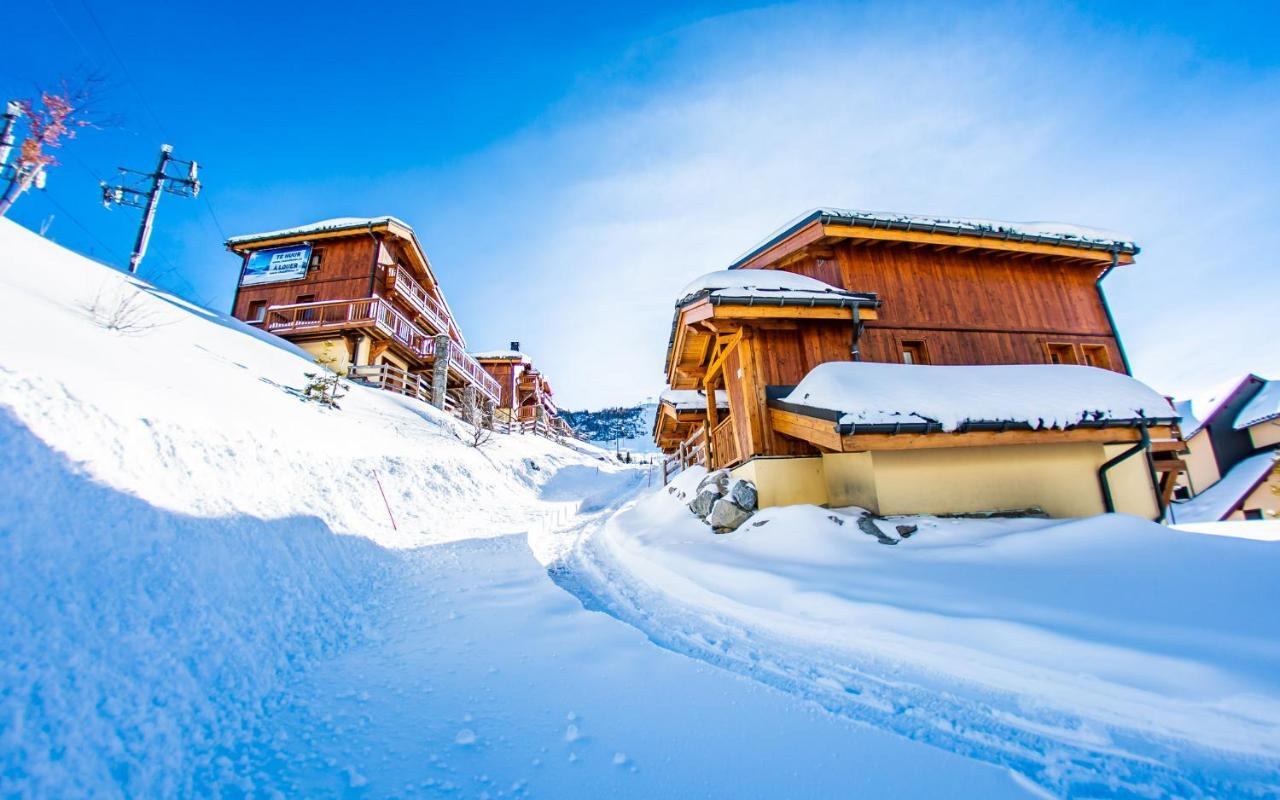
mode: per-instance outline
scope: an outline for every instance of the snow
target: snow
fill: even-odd
[[[1272,542],[1280,541],[1280,521],[1248,520],[1234,520],[1229,521],[1203,522],[1171,525],[1171,529],[1191,533]]]
[[[1204,422],[1196,416],[1194,411],[1193,402],[1189,400],[1177,400],[1173,402],[1173,407],[1178,417],[1179,427],[1184,439],[1188,439],[1203,427]]]
[[[1213,385],[1210,389],[1191,399],[1178,402],[1179,413],[1183,418],[1180,427],[1183,437],[1188,440],[1197,433],[1207,424],[1213,421],[1223,407],[1242,385],[1255,376],[1249,374]]]
[[[1273,381],[1266,382],[1258,392],[1240,411],[1234,423],[1235,429],[1241,430],[1260,423],[1280,417],[1280,381]]]
[[[685,390],[667,389],[660,394],[659,401],[673,406],[678,411],[706,411],[707,396],[704,390]],[[727,408],[729,403],[726,390],[716,390],[716,403],[718,408]]]
[[[876,522],[882,532],[896,538],[896,525],[915,524],[918,532],[888,548],[858,528],[859,510],[798,506],[766,509],[733,534],[712,536],[678,498],[660,490],[606,521],[601,531],[560,566],[589,601],[636,626],[664,646],[808,698],[834,713],[1013,770],[1049,796],[1273,796],[1280,788],[1280,622],[1275,613],[1280,550],[1267,543],[1183,533],[1120,514],[1081,520],[892,518]],[[693,467],[675,480],[676,490],[688,493],[705,472]]]
[[[1232,512],[1238,503],[1262,481],[1274,466],[1277,459],[1277,451],[1264,451],[1244,459],[1231,468],[1219,481],[1189,500],[1176,503],[1172,506],[1172,516],[1176,523],[1215,522],[1221,520]]]
[[[835,362],[818,365],[783,400],[841,414],[841,424],[878,425],[940,423],[945,431],[954,431],[965,423],[984,422],[1026,423],[1035,428],[1065,428],[1085,421],[1124,420],[1135,418],[1170,419],[1176,415],[1168,401],[1154,390],[1123,374],[1091,367],[1066,365],[932,366],[850,362]]]
[[[1059,222],[1015,222],[977,218],[946,217],[823,207],[809,210],[784,225],[734,262],[741,263],[761,251],[800,224],[823,215],[847,220],[852,224],[867,226],[910,225],[912,230],[967,235],[990,235],[993,239],[1008,235],[1016,237],[1040,237],[1070,245],[1076,243],[1135,251],[1137,246],[1130,237],[1114,231]]]
[[[482,351],[469,353],[472,357],[478,360],[502,360],[519,361],[523,363],[531,363],[530,357],[522,352],[514,350],[494,350],[490,351]]]
[[[806,276],[779,270],[724,270],[705,274],[686,285],[679,295],[679,303],[683,304],[695,296],[716,295],[739,297],[777,298],[784,297],[790,300],[848,298],[867,298],[868,295],[846,291]]]
[[[240,235],[227,238],[227,244],[237,244],[269,239],[279,238],[366,227],[389,223],[398,225],[410,230],[410,226],[392,215],[368,218],[352,217],[342,217],[323,220],[299,226],[266,232]]]

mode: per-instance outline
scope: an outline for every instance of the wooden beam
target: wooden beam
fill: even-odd
[[[774,432],[807,442],[832,452],[840,452],[842,445],[841,436],[836,432],[834,423],[772,407],[769,411],[770,421]]]
[[[882,229],[848,225],[835,224],[823,226],[824,235],[843,238],[900,242],[917,242],[946,247],[969,247],[986,250],[1032,253],[1061,256],[1074,261],[1111,263],[1111,251],[1075,248],[1065,244],[1061,245],[1014,241],[990,237]],[[1132,255],[1121,253],[1118,257],[1118,263],[1124,265],[1133,263]]]

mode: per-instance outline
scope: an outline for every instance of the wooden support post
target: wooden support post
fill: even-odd
[[[448,371],[452,342],[448,334],[440,334],[435,337],[435,348],[432,381],[432,395],[431,404],[442,410],[446,408],[446,402]]]

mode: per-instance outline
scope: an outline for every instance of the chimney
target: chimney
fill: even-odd
[[[510,341],[510,350],[515,351],[520,351],[520,341]]]

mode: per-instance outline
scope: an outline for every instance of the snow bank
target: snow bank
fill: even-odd
[[[672,493],[661,490],[610,521],[583,556],[595,601],[669,647],[813,700],[827,709],[1022,772],[1056,796],[1228,796],[1275,793],[1280,787],[1280,622],[1272,610],[1280,595],[1274,576],[1280,565],[1280,550],[1267,543],[1185,534],[1121,514],[1072,521],[897,518],[876,521],[883,532],[898,537],[897,525],[916,526],[915,533],[888,548],[858,526],[859,510],[799,506],[765,509],[732,535],[711,536]],[[676,480],[687,489],[702,473],[695,467]]]
[[[875,425],[937,423],[950,432],[967,423],[988,422],[1026,423],[1035,428],[1064,428],[1087,421],[1124,420],[1142,417],[1167,420],[1177,416],[1166,398],[1127,375],[1091,367],[1060,365],[963,366],[931,366],[851,362],[832,362],[816,366],[784,400],[791,403],[839,413],[842,424]]]
[[[706,392],[702,390],[685,390],[667,389],[660,394],[659,402],[671,405],[679,411],[705,411],[707,400]],[[723,390],[716,390],[716,403],[718,408],[728,408],[728,403],[727,391]]]
[[[0,292],[7,300],[0,336],[14,345],[0,352],[0,458],[10,471],[0,486],[0,653],[0,794],[188,796],[212,774],[238,773],[237,753],[254,735],[281,684],[312,659],[347,648],[377,619],[376,591],[393,568],[392,549],[517,532],[565,503],[542,494],[563,468],[615,468],[537,436],[500,436],[482,453],[455,438],[456,421],[423,403],[354,385],[337,412],[299,401],[297,391],[315,366],[306,353],[283,341],[69,252],[6,220],[0,220]]]
[[[1241,409],[1234,423],[1235,429],[1240,430],[1270,420],[1280,417],[1280,381],[1267,381],[1254,397]]]
[[[686,285],[680,293],[678,304],[683,304],[695,296],[722,295],[737,297],[786,297],[791,299],[828,298],[864,298],[868,295],[846,291],[806,276],[779,270],[724,270],[709,273],[698,278]]]
[[[1176,503],[1172,506],[1172,519],[1178,523],[1216,522],[1229,515],[1240,501],[1263,481],[1277,463],[1277,451],[1267,451],[1253,455],[1236,464],[1219,481],[1189,500]]]
[[[1182,524],[1174,524],[1168,527],[1175,530],[1206,535],[1221,536],[1259,541],[1272,542],[1280,541],[1280,521],[1237,520],[1231,521],[1206,522]]]

